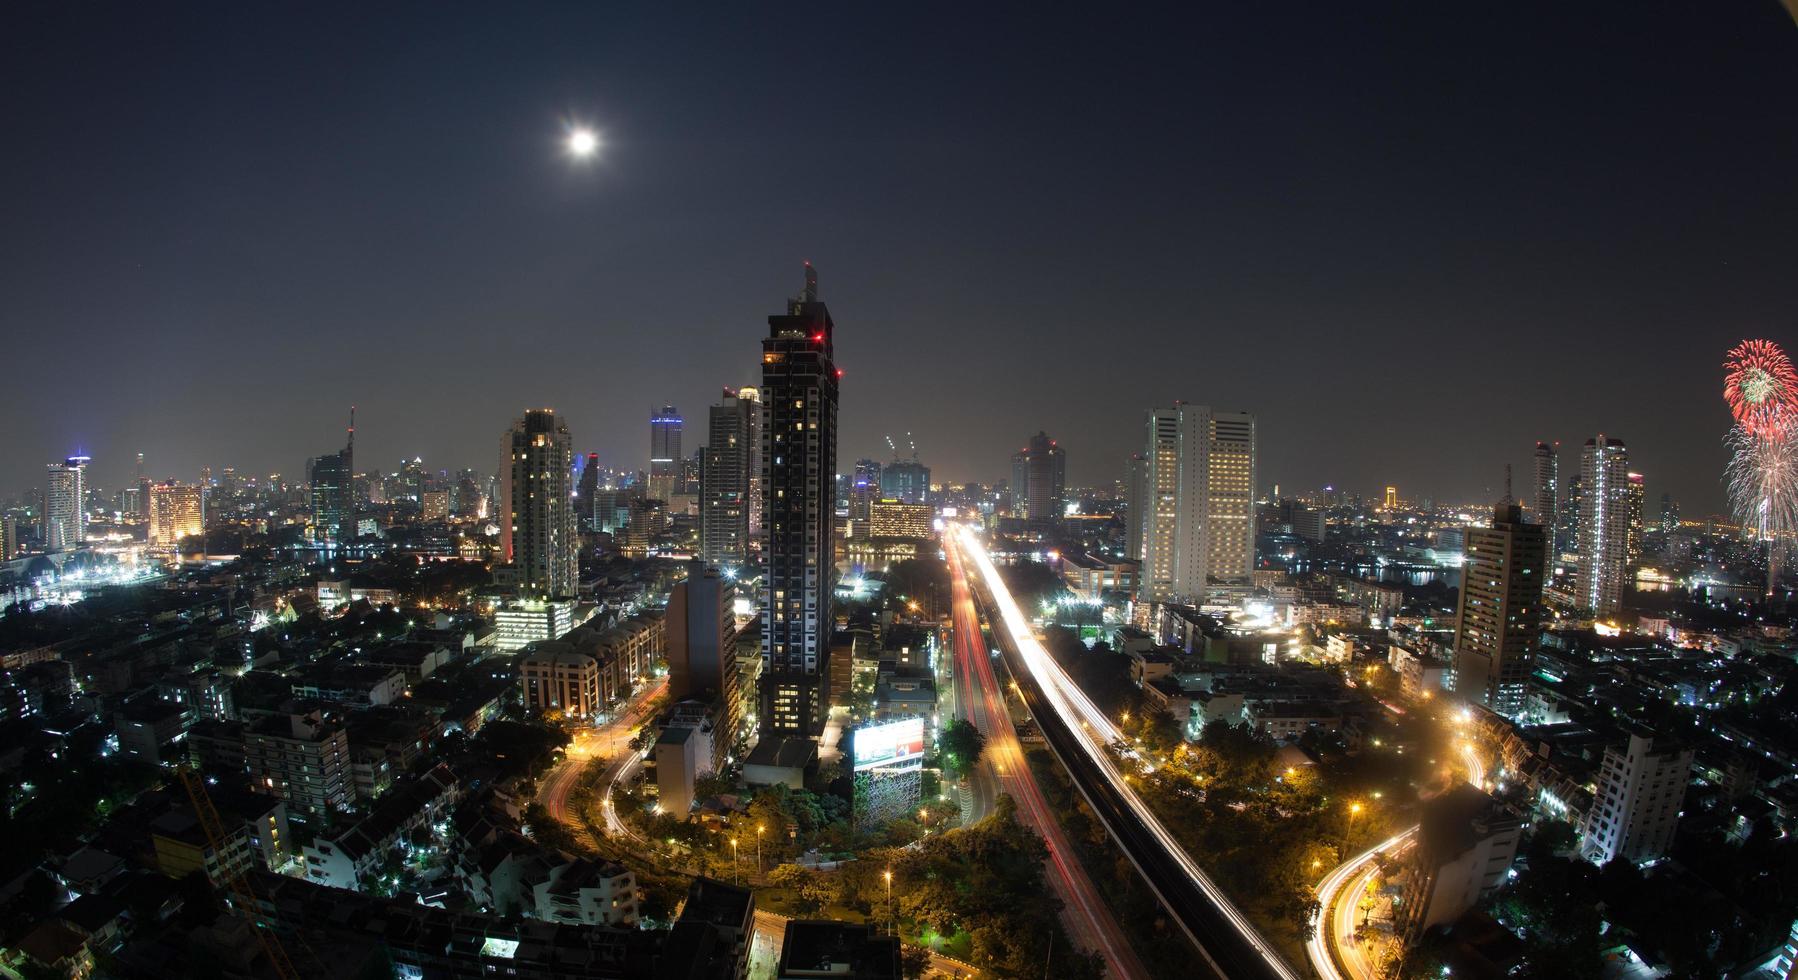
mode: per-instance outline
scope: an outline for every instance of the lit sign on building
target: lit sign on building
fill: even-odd
[[[925,748],[924,720],[920,718],[909,718],[861,728],[853,732],[852,747],[855,771],[921,766]]]

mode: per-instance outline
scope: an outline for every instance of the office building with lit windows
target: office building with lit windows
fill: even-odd
[[[821,734],[828,708],[835,530],[836,428],[840,373],[833,362],[833,322],[825,304],[819,300],[815,269],[807,263],[803,292],[789,302],[786,313],[769,317],[769,333],[763,342],[763,382],[762,485],[766,542],[762,591],[762,670],[759,682],[758,724],[761,736],[814,738]]]
[[[1143,561],[1140,597],[1147,603],[1202,599],[1208,583],[1248,582],[1254,566],[1254,520],[1256,465],[1256,421],[1254,415],[1177,402],[1173,406],[1149,412],[1141,495],[1143,499],[1140,534]]]

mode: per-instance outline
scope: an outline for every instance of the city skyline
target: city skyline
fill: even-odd
[[[630,14],[617,30],[589,31],[591,14],[525,17],[488,34],[446,13],[401,70],[388,69],[384,46],[342,42],[258,13],[225,18],[41,11],[9,32],[19,73],[10,118],[46,135],[0,163],[9,186],[29,187],[1,239],[20,359],[42,359],[54,338],[82,337],[91,351],[77,376],[19,378],[0,398],[12,427],[0,481],[10,494],[38,484],[45,461],[92,455],[95,485],[121,486],[141,451],[159,478],[191,479],[203,464],[290,475],[333,444],[343,409],[361,406],[366,461],[423,457],[433,469],[487,468],[486,431],[521,405],[552,404],[611,466],[635,460],[646,406],[708,404],[713,391],[756,376],[741,348],[785,269],[808,258],[830,275],[835,305],[865,325],[840,353],[871,411],[845,416],[843,457],[879,457],[884,432],[909,428],[940,481],[1000,480],[1019,434],[1046,428],[1070,451],[1070,486],[1117,479],[1148,405],[1180,399],[1255,412],[1262,426],[1264,485],[1339,486],[1470,501],[1497,496],[1504,462],[1527,464],[1532,443],[1612,430],[1631,442],[1633,464],[1695,514],[1722,513],[1725,416],[1710,392],[1715,353],[1746,336],[1778,336],[1793,302],[1789,205],[1776,188],[1798,155],[1759,96],[1797,81],[1792,37],[1767,10],[1634,11],[1621,38],[1599,12],[1559,12],[1556,32],[1534,32],[1514,10],[1499,22],[1409,11],[1387,23],[1242,11],[1203,26],[1197,52],[1053,80],[1034,54],[949,58],[927,79],[897,68],[934,30],[925,16],[868,31],[871,12],[832,12],[803,22],[825,70],[867,60],[894,70],[852,73],[842,89],[795,99],[809,70],[756,58],[771,28],[746,16],[699,31],[677,15]],[[1458,396],[1459,365],[1497,335],[1537,354],[1537,369],[1511,411],[1490,419],[1430,410]],[[555,348],[565,362],[624,367],[603,386],[579,370],[440,389],[440,377],[476,377],[514,340]],[[51,43],[80,33],[109,78],[147,78],[96,108]],[[278,80],[321,48],[338,52],[346,80],[322,92]],[[799,174],[783,168],[775,133],[808,123],[829,148]],[[533,55],[506,66],[500,87],[459,66],[491,43]],[[987,396],[975,411],[912,396],[937,374]],[[570,119],[604,137],[596,158],[574,165],[557,144]],[[1330,90],[1371,49],[1389,65],[1346,93]],[[1189,23],[1134,24],[1150,47],[1192,35]],[[994,35],[996,13],[963,20],[953,50]],[[242,59],[265,66],[232,93],[209,88]],[[708,70],[693,79],[670,78],[665,41]],[[1079,25],[1043,17],[1044,38],[1064,46],[1084,41]],[[982,84],[998,88],[949,114],[922,109]],[[408,30],[397,14],[366,13],[371,38]],[[132,145],[144,158],[116,168],[100,139]],[[1147,65],[1216,63],[1190,81]],[[247,361],[272,365],[251,388],[231,380]],[[1002,357],[1027,383],[994,382],[988,366]],[[441,111],[356,113],[363,101]],[[147,390],[144,377],[208,380]],[[1392,118],[1428,120],[1428,142]],[[443,201],[462,202],[453,222],[433,217]],[[1115,398],[1128,370],[1139,400]],[[1085,200],[1061,195],[1077,179],[1091,187]]]

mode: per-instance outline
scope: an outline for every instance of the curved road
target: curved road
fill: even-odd
[[[597,758],[609,757],[613,760],[607,774],[603,797],[607,833],[616,833],[624,826],[612,813],[611,790],[615,782],[641,760],[629,744],[637,729],[646,719],[646,705],[667,690],[668,681],[665,676],[655,684],[645,687],[610,722],[577,732],[563,759],[546,774],[538,789],[537,798],[552,818],[566,826],[588,845],[594,843],[585,825],[567,812],[567,799],[588,764]],[[641,840],[626,828],[622,831],[634,839]]]
[[[1103,955],[1111,977],[1124,980],[1148,975],[1110,911],[1069,845],[1058,819],[1043,796],[1025,758],[982,637],[976,610],[958,547],[946,548],[952,573],[955,675],[958,711],[987,737],[980,768],[990,770],[991,775],[975,778],[976,811],[981,815],[990,812],[996,790],[1010,794],[1017,803],[1019,818],[1042,837],[1049,850],[1048,881],[1063,904],[1063,919],[1075,943]]]

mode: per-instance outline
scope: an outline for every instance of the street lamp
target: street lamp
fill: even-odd
[[[741,879],[738,840],[735,836],[730,839],[733,850],[733,870],[734,876],[740,884]]]
[[[891,889],[892,879],[892,872],[890,867],[883,872],[883,876],[886,887],[886,894],[889,917],[889,930],[892,931],[894,924],[893,919]]]
[[[757,823],[757,871],[759,876],[762,872],[762,860],[761,849],[762,839],[765,829],[765,825]]]

